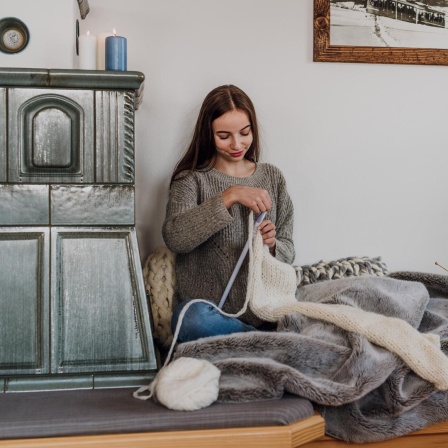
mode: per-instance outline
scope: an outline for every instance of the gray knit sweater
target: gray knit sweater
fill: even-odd
[[[286,188],[286,182],[280,170],[273,165],[258,163],[254,174],[249,177],[239,178],[224,174],[215,169],[204,172],[195,171],[187,173],[171,184],[163,231],[164,241],[168,248],[177,254],[176,261],[176,273],[178,301],[189,299],[204,299],[219,303],[220,299],[248,237],[247,223],[250,209],[237,203],[227,210],[222,199],[222,192],[231,186],[242,185],[266,189],[272,199],[272,207],[267,214],[266,219],[270,219],[276,226],[276,246],[275,255],[279,260],[291,264],[295,256],[292,238],[293,224],[293,205]],[[234,314],[242,308],[246,296],[248,269],[247,258],[242,266],[223,308],[226,312]],[[244,322],[258,327],[262,322],[248,310],[241,318]]]

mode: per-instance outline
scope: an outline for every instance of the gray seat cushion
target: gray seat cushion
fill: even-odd
[[[191,412],[173,411],[151,401],[141,401],[132,396],[133,389],[124,389],[105,389],[41,392],[9,393],[0,394],[0,439],[26,438],[77,435],[82,435],[200,429],[212,429],[236,427],[287,425],[314,415],[313,406],[309,401],[290,394],[279,400],[275,400],[241,403],[215,403],[207,408]]]

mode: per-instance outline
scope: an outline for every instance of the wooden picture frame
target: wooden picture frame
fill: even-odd
[[[314,0],[314,23],[313,27],[314,37],[314,47],[313,60],[316,62],[343,62],[405,64],[440,65],[448,65],[448,49],[411,48],[391,47],[344,46],[330,45],[330,0]]]

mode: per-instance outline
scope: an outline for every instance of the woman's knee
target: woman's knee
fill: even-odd
[[[229,334],[257,330],[252,326],[247,324],[234,317],[225,316],[210,303],[206,301],[184,301],[175,310],[173,314],[172,325],[172,331],[175,332],[176,328],[180,326],[178,333],[178,342],[185,342],[194,340],[205,337]]]
[[[175,332],[181,314],[183,314],[182,319],[181,329],[182,333],[188,332],[190,328],[198,328],[203,325],[207,325],[208,317],[213,311],[213,306],[209,303],[202,301],[185,300],[178,305],[174,310],[171,322],[172,332]],[[187,308],[184,313],[181,312],[186,308]]]

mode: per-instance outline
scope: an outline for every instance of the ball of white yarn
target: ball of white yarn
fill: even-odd
[[[182,357],[169,364],[160,371],[157,377],[154,393],[158,401],[170,409],[187,411],[196,410],[209,406],[218,399],[220,370],[209,361],[192,358]]]

